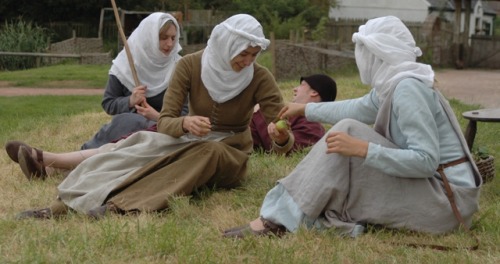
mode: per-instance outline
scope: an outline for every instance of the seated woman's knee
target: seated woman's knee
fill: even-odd
[[[336,123],[331,129],[333,131],[342,131],[348,133],[354,129],[356,129],[366,125],[356,120],[348,118],[344,119],[343,119]]]

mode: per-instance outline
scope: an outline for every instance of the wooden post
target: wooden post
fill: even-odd
[[[462,36],[463,53],[463,57],[464,67],[467,67],[469,63],[469,55],[470,47],[469,43],[470,35],[470,24],[471,4],[471,0],[465,0],[465,11],[464,32]]]
[[[455,8],[455,18],[453,36],[453,62],[455,63],[455,67],[459,69],[463,68],[463,63],[461,53],[462,53],[461,49],[460,36],[461,23],[462,3],[461,5],[462,0],[454,0]]]
[[[99,25],[98,34],[98,38],[101,39],[102,39],[103,23],[104,12],[104,8],[101,8],[100,17]]]
[[[187,46],[188,44],[188,36],[186,30],[183,30],[182,32],[183,46]]]
[[[276,64],[276,51],[275,36],[274,32],[271,32],[270,35],[270,41],[271,41],[270,45],[271,59],[272,65],[271,72],[275,78],[276,79],[277,79]]]

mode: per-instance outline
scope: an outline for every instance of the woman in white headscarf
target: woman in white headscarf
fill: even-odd
[[[178,54],[182,49],[179,43],[180,33],[180,28],[175,18],[170,14],[159,12],[155,12],[143,19],[127,40],[134,63],[140,85],[137,87],[124,48],[116,57],[109,72],[109,77],[102,101],[102,106],[106,113],[113,116],[112,120],[100,128],[93,138],[83,144],[82,149],[97,148],[130,133],[148,128],[156,123],[158,119],[166,89],[168,88],[171,77],[177,63],[182,57]],[[187,105],[183,113],[187,114]]]
[[[447,177],[455,198],[455,203],[466,225],[471,225],[472,216],[478,209],[478,198],[481,179],[467,147],[454,113],[445,98],[433,88],[434,74],[430,66],[416,62],[416,57],[422,55],[410,32],[398,18],[390,16],[370,20],[353,35],[356,61],[362,82],[373,87],[368,94],[360,98],[342,101],[311,104],[288,104],[280,113],[281,117],[304,115],[308,120],[335,124],[288,176],[278,181],[277,185],[266,195],[258,218],[244,226],[226,230],[224,237],[241,237],[248,235],[282,234],[286,231],[294,232],[301,226],[323,228],[335,227],[341,234],[355,236],[360,234],[366,224],[372,224],[432,233],[443,233],[457,229],[460,223],[455,216],[447,196],[442,175]]]
[[[58,199],[49,208],[25,211],[18,218],[47,218],[65,213],[71,208],[82,213],[88,213],[94,217],[103,217],[106,212],[155,211],[167,208],[169,203],[169,197],[190,194],[196,189],[203,186],[222,188],[231,188],[239,185],[246,175],[248,157],[254,147],[249,126],[255,104],[259,104],[267,122],[272,122],[284,105],[280,91],[271,73],[265,68],[255,63],[256,58],[271,42],[265,38],[261,24],[250,15],[240,14],[229,18],[214,28],[205,49],[185,56],[179,61],[165,96],[163,105],[158,122],[158,133],[145,131],[138,132],[119,142],[117,147],[110,152],[98,154],[87,159],[77,166],[58,187]],[[188,98],[189,104],[189,115],[181,116],[183,105]]]

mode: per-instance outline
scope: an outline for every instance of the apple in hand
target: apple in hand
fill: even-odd
[[[282,119],[277,122],[276,123],[276,129],[281,132],[282,132],[288,129],[288,125],[286,121]]]

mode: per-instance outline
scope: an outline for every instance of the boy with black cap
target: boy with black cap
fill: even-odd
[[[262,149],[268,152],[273,152],[283,154],[288,154],[292,152],[315,144],[325,133],[325,129],[321,123],[308,121],[304,116],[291,118],[287,120],[289,130],[281,131],[277,129],[275,123],[266,124],[264,117],[257,107],[252,119],[250,126],[255,149]],[[334,101],[336,97],[336,83],[330,76],[323,74],[316,74],[300,78],[300,84],[293,89],[294,93],[293,102],[298,103],[325,102]]]

